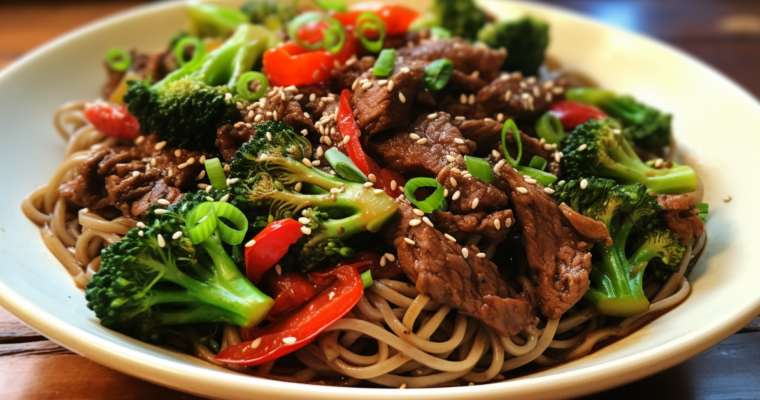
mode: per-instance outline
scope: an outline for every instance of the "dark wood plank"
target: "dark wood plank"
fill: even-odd
[[[46,340],[44,337],[27,325],[23,323],[14,316],[4,309],[0,307],[0,344],[9,343],[16,343],[42,340]]]

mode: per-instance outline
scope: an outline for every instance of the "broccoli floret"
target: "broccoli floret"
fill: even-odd
[[[240,9],[247,17],[250,23],[263,25],[269,29],[274,30],[282,29],[295,15],[295,11],[293,5],[280,1],[269,1],[264,0],[260,1],[253,1],[245,3]]]
[[[597,178],[587,178],[585,190],[578,179],[554,187],[553,199],[559,203],[565,203],[584,215],[605,223],[613,241],[611,247],[599,242],[592,250],[591,288],[585,293],[585,298],[593,303],[602,314],[626,318],[648,310],[649,302],[643,291],[643,278],[646,267],[650,266],[651,273],[658,275],[668,274],[677,269],[685,253],[685,249],[670,230],[663,228],[657,214],[661,209],[655,197],[649,195],[645,186],[639,183],[628,185],[620,185],[609,179]]]
[[[167,213],[158,216],[152,209],[146,218],[145,228],[134,228],[120,241],[103,250],[101,268],[87,285],[86,296],[89,308],[93,310],[103,326],[140,339],[155,342],[159,340],[163,331],[174,325],[197,323],[229,323],[244,327],[253,327],[262,321],[273,304],[273,300],[261,292],[246,279],[225,250],[218,231],[197,245],[193,245],[188,236],[185,218],[195,205],[205,201],[205,192],[189,194],[179,203],[169,208]],[[182,232],[182,236],[174,239],[176,232]]]
[[[191,30],[194,35],[202,38],[209,37],[221,37],[225,38],[237,29],[239,25],[245,23],[248,19],[244,13],[238,10],[220,6],[195,2],[188,3],[188,12],[190,20]]]
[[[442,27],[449,31],[453,36],[461,37],[468,40],[475,40],[479,30],[486,24],[486,14],[477,6],[473,0],[435,0],[426,14],[417,19],[410,28],[411,30],[424,29],[434,27]]]
[[[526,16],[516,20],[496,22],[485,26],[478,34],[478,41],[482,42],[492,48],[506,48],[508,53],[502,69],[511,72],[518,71],[527,76],[535,76],[544,60],[546,50],[549,44],[549,26],[546,22],[530,16]]]
[[[618,119],[623,127],[623,135],[628,141],[641,148],[650,151],[656,151],[670,144],[672,115],[664,113],[656,109],[641,103],[629,96],[621,96],[612,91],[592,88],[571,88],[566,93],[566,99],[596,106],[612,117]]]
[[[693,169],[687,166],[674,164],[672,168],[663,168],[657,169],[642,162],[622,134],[621,128],[618,122],[610,118],[599,121],[593,120],[578,126],[569,137],[562,141],[562,167],[568,178],[573,179],[580,179],[586,177],[601,177],[614,179],[624,183],[641,183],[651,190],[658,194],[676,194],[690,192],[697,189],[697,176]]]
[[[366,231],[377,232],[382,226],[397,210],[398,204],[384,192],[378,192],[359,183],[350,182],[305,165],[299,160],[310,157],[311,148],[306,146],[305,139],[295,133],[288,125],[280,123],[257,124],[257,131],[270,131],[273,141],[252,139],[239,149],[231,166],[232,175],[241,179],[234,187],[237,201],[246,202],[257,208],[267,207],[274,220],[289,218],[308,218],[311,232],[290,248],[290,253],[294,255],[302,270],[310,270],[318,266],[352,256],[354,252],[344,244],[345,240],[356,234]]]
[[[228,98],[228,94],[235,94],[235,85],[240,75],[250,70],[266,49],[274,45],[278,40],[272,32],[264,28],[247,24],[243,24],[221,47],[197,61],[190,62],[169,74],[162,80],[152,85],[147,81],[140,82],[131,81],[127,91],[123,98],[130,112],[138,118],[142,132],[155,133],[171,147],[217,152],[214,145],[217,129],[224,125],[242,119],[235,103],[248,104],[236,95]]]

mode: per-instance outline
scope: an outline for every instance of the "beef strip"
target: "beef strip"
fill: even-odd
[[[508,204],[508,198],[506,194],[492,185],[468,174],[463,174],[457,167],[447,166],[440,171],[437,177],[438,182],[442,184],[449,194],[449,209],[453,212],[459,214],[466,214],[475,211],[484,211],[491,212],[504,209]],[[477,204],[473,203],[477,198]]]
[[[456,215],[449,212],[436,211],[431,214],[430,218],[436,229],[453,237],[460,243],[466,242],[474,235],[482,236],[483,240],[489,243],[497,244],[503,242],[506,238],[509,232],[509,228],[512,224],[514,220],[512,210],[502,210],[488,214],[482,211],[463,215]]]
[[[78,205],[96,210],[112,206],[122,211],[125,216],[131,217],[141,215],[156,201],[161,198],[174,202],[180,200],[182,192],[194,188],[199,181],[195,180],[204,166],[200,162],[201,157],[211,157],[211,155],[195,151],[161,148],[156,151],[157,139],[155,135],[144,136],[134,147],[120,146],[96,151],[80,165],[78,177],[60,186],[60,193]]]
[[[450,92],[457,93],[474,93],[487,86],[489,82],[475,75],[468,75],[458,70],[454,70],[445,89]]]
[[[344,89],[350,89],[356,80],[362,75],[373,67],[376,60],[373,56],[365,56],[360,59],[352,58],[347,61],[345,65],[339,65],[331,71],[331,83],[330,85],[333,92],[339,93]]]
[[[585,216],[577,212],[565,203],[559,204],[559,209],[565,219],[581,238],[589,242],[599,242],[604,241],[606,246],[610,246],[614,243],[605,224],[601,222]]]
[[[566,84],[563,80],[541,82],[532,77],[524,79],[520,73],[505,75],[498,79],[493,80],[490,84],[479,90],[476,97],[476,103],[482,107],[483,115],[476,115],[482,110],[477,108],[475,118],[491,117],[496,119],[500,113],[506,118],[513,118],[517,123],[532,122],[547,111],[555,100],[559,100],[564,93]]]
[[[315,132],[316,130],[312,121],[309,115],[305,114],[299,101],[306,97],[294,88],[278,88],[274,90],[270,90],[266,96],[246,107],[241,113],[246,123],[260,122],[267,121],[282,121],[291,126],[296,132],[300,132],[304,129],[310,132]],[[255,119],[260,115],[259,121]]]
[[[417,61],[404,61],[397,57],[392,74],[386,78],[377,78],[369,71],[363,73],[354,87],[352,102],[355,117],[362,132],[368,137],[379,132],[408,126],[413,102],[421,88],[424,75],[425,62]],[[379,81],[386,81],[388,84],[381,85]]]
[[[472,44],[460,38],[450,38],[452,39],[424,40],[417,45],[410,47],[403,47],[397,50],[397,56],[409,60],[420,60],[430,62],[440,59],[447,59],[452,61],[454,69],[468,75],[475,73],[484,80],[490,81],[499,76],[501,67],[507,55],[506,50],[493,50],[482,44]]]
[[[242,145],[249,140],[256,134],[256,127],[243,124],[237,124],[235,125],[226,125],[219,128],[217,132],[217,138],[215,142],[216,147],[219,149],[223,158],[227,163],[231,163],[236,152]]]
[[[537,323],[531,304],[512,289],[500,276],[496,265],[484,258],[477,257],[478,249],[474,246],[465,247],[469,253],[465,259],[462,246],[445,238],[442,233],[426,224],[410,226],[409,220],[416,218],[408,201],[401,201],[398,215],[387,226],[385,231],[388,239],[397,249],[399,264],[419,291],[429,296],[434,301],[454,307],[466,315],[478,318],[500,335],[515,335],[526,327]],[[413,240],[414,244],[407,243],[405,239]]]
[[[701,236],[705,231],[704,223],[698,216],[699,211],[692,205],[689,197],[682,195],[661,195],[657,197],[658,202],[663,208],[660,214],[667,225],[678,237],[683,245],[688,245],[692,239]]]
[[[522,241],[526,251],[530,268],[536,275],[538,304],[543,315],[553,319],[558,318],[578,301],[580,300],[590,286],[589,275],[591,268],[591,254],[587,252],[587,247],[580,244],[577,235],[562,218],[557,204],[539,186],[526,183],[522,175],[509,166],[504,166],[497,172],[508,184],[517,219],[523,227]]]

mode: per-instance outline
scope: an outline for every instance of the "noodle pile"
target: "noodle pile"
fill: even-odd
[[[510,337],[499,336],[475,318],[465,316],[449,306],[436,303],[409,283],[384,279],[377,280],[348,315],[330,327],[315,341],[294,353],[301,366],[279,365],[275,360],[253,368],[229,365],[230,369],[258,376],[293,382],[324,384],[327,379],[342,378],[339,384],[353,386],[371,384],[392,387],[428,387],[462,385],[504,380],[507,372],[533,362],[540,366],[549,366],[587,355],[601,342],[612,337],[622,337],[684,300],[689,295],[690,285],[685,276],[689,267],[696,261],[705,245],[706,238],[704,234],[687,251],[680,269],[663,284],[651,281],[644,289],[651,302],[649,312],[622,320],[602,316],[592,307],[581,309],[575,306],[560,319],[542,320],[537,327],[528,327],[518,335]],[[44,243],[68,271],[78,286],[83,288],[100,267],[100,251],[121,238],[139,221],[121,216],[110,219],[92,211],[69,203],[59,192],[59,186],[76,178],[79,166],[92,152],[119,144],[129,144],[98,132],[83,116],[84,102],[63,105],[54,116],[57,132],[68,142],[63,161],[47,184],[31,193],[22,203],[22,210],[28,218],[40,226]],[[215,355],[191,328],[186,328],[182,336],[189,345],[184,346],[201,359],[220,365],[212,359]],[[221,348],[241,343],[237,327],[225,325]],[[513,279],[528,293],[534,292],[532,284],[524,272]]]

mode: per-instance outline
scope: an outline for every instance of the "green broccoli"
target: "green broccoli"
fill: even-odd
[[[266,49],[275,45],[278,40],[272,32],[264,28],[247,24],[243,24],[221,47],[197,60],[191,61],[168,75],[162,80],[152,85],[147,81],[140,82],[130,81],[124,99],[129,111],[138,119],[142,131],[148,133],[156,133],[160,139],[168,142],[169,146],[199,150],[215,153],[218,149],[214,146],[217,128],[242,118],[236,106],[237,103],[248,104],[237,96],[227,96],[235,93],[235,85],[239,77],[245,72],[250,70]]]
[[[413,22],[409,30],[414,30],[425,29],[435,27],[441,27],[447,30],[454,36],[461,37],[468,40],[475,40],[479,30],[486,24],[486,14],[475,4],[474,0],[435,0],[429,9],[428,12]]]
[[[311,149],[306,139],[297,134],[286,124],[280,122],[256,124],[257,132],[269,132],[271,135],[257,135],[239,149],[231,166],[231,174],[241,180],[233,186],[236,202],[249,204],[254,208],[267,207],[272,219],[297,218],[309,218],[307,228],[311,229],[311,234],[305,236],[290,249],[302,270],[310,270],[318,266],[352,256],[354,251],[343,243],[353,235],[366,231],[377,232],[399,207],[394,200],[382,191],[377,192],[372,188],[359,183],[350,182],[303,164],[300,160],[311,156]]]
[[[194,206],[206,201],[206,193],[202,191],[197,194],[189,193],[181,202],[168,208],[168,213],[155,215],[155,206],[147,215],[144,228],[134,228],[120,241],[103,250],[101,268],[87,285],[86,296],[89,308],[93,310],[103,326],[146,341],[157,342],[165,330],[174,325],[197,323],[229,323],[244,327],[253,327],[262,321],[273,304],[273,300],[261,292],[246,279],[225,250],[218,231],[194,246],[188,237],[188,229],[185,219]]]
[[[585,293],[585,298],[593,303],[602,314],[626,318],[647,311],[650,303],[643,292],[643,278],[646,267],[650,266],[651,273],[661,276],[677,270],[685,254],[685,249],[672,231],[664,228],[657,215],[661,209],[655,197],[649,195],[645,186],[639,183],[628,185],[620,185],[609,179],[589,178],[583,187],[580,180],[573,180],[554,187],[553,198],[559,203],[566,203],[579,213],[605,223],[614,243],[609,247],[600,242],[592,250],[591,288]]]
[[[527,76],[535,76],[544,60],[546,50],[549,44],[549,26],[546,22],[530,16],[526,16],[516,20],[498,22],[486,25],[478,34],[477,39],[492,48],[506,48],[508,53],[502,69],[511,72],[518,71]]]
[[[623,127],[623,135],[628,141],[641,148],[650,151],[656,151],[670,144],[672,115],[664,113],[656,109],[641,103],[629,96],[621,96],[612,91],[592,88],[571,88],[566,93],[566,99],[596,106],[612,117],[620,121]]]
[[[214,5],[201,3],[193,1],[188,4],[188,12],[190,19],[191,31],[195,36],[203,38],[208,37],[225,38],[233,32],[242,24],[248,20],[247,16],[242,12],[238,10]]]
[[[602,177],[614,179],[626,183],[642,183],[657,194],[676,194],[690,192],[697,189],[697,176],[693,169],[687,166],[674,164],[672,168],[663,168],[657,169],[642,162],[631,146],[623,136],[619,123],[612,119],[606,119],[599,121],[593,120],[578,126],[571,135],[562,141],[562,168],[567,177],[571,179],[580,179],[586,177]]]
[[[282,29],[295,15],[295,10],[293,5],[280,1],[270,1],[263,0],[259,1],[251,1],[246,3],[241,7],[241,11],[247,16],[249,22],[255,24],[259,24],[264,26],[271,30],[275,30]]]

